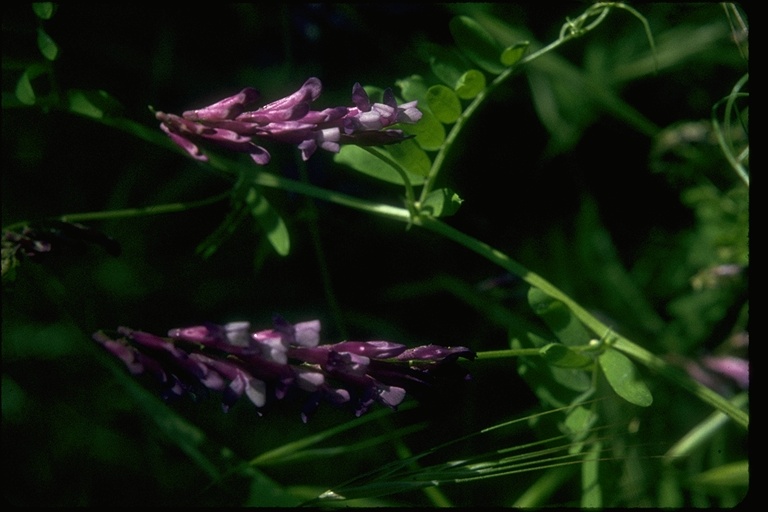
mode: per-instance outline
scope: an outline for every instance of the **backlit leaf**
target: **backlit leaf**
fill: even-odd
[[[354,145],[343,145],[339,153],[334,156],[334,161],[341,164],[346,165],[357,171],[367,175],[390,183],[402,185],[404,184],[402,177],[391,165],[362,148]],[[412,185],[417,185],[424,182],[424,177],[409,172],[406,173]]]
[[[432,113],[429,109],[419,107],[423,114],[419,122],[412,124],[405,124],[400,127],[404,133],[415,136],[415,140],[421,148],[427,151],[433,151],[441,148],[446,137],[445,127]]]
[[[653,399],[650,391],[642,380],[640,380],[636,374],[636,369],[632,361],[625,355],[614,349],[608,349],[599,356],[598,358],[602,371],[610,385],[617,394],[629,402],[639,406],[646,407],[652,404]]]
[[[528,41],[523,41],[504,49],[501,55],[501,61],[504,66],[510,67],[517,63],[523,56],[531,43]]]
[[[266,234],[268,239],[278,254],[284,256],[288,254],[290,250],[290,237],[286,226],[283,220],[271,206],[264,196],[256,188],[251,188],[246,197],[246,203],[250,206],[251,213]]]
[[[458,97],[462,99],[473,99],[485,89],[486,85],[485,75],[481,72],[477,70],[469,70],[460,77],[455,86],[455,90]]]
[[[431,167],[431,160],[422,148],[412,139],[406,139],[399,143],[390,145],[386,148],[386,152],[410,175],[415,175],[423,178],[427,176]],[[412,185],[415,182],[411,180]]]
[[[501,63],[500,57],[502,53],[502,47],[481,25],[471,18],[464,16],[457,16],[452,19],[449,25],[450,30],[458,46],[467,56],[471,60],[483,69],[494,74],[500,74],[505,68]]]
[[[550,343],[541,349],[541,355],[550,365],[566,368],[586,368],[594,362],[591,358],[577,352],[560,343]]]
[[[441,122],[447,124],[453,123],[458,119],[461,114],[462,108],[458,97],[454,91],[443,85],[436,85],[429,88],[426,98],[427,104],[437,119]]]
[[[442,217],[454,214],[459,208],[463,200],[452,190],[448,188],[433,190],[426,198],[422,205],[422,209],[434,217]]]

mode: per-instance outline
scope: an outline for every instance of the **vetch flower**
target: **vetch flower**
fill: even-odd
[[[694,359],[676,355],[670,356],[671,361],[681,366],[693,379],[723,395],[731,395],[735,388],[745,390],[749,388],[749,370],[750,364],[746,353],[749,342],[749,336],[747,332],[740,332],[732,335],[713,353],[705,354]]]
[[[162,397],[169,399],[189,394],[196,398],[211,390],[222,392],[222,406],[226,412],[243,394],[260,410],[293,391],[309,393],[300,415],[305,422],[322,402],[348,407],[358,416],[364,414],[376,402],[395,408],[409,395],[438,385],[435,375],[446,366],[456,369],[465,378],[469,375],[455,364],[458,358],[474,359],[474,353],[467,348],[430,345],[412,348],[388,341],[344,341],[333,344],[320,344],[320,321],[314,320],[292,324],[279,316],[274,318],[272,329],[254,330],[248,322],[234,322],[223,325],[211,324],[172,329],[164,337],[123,327],[117,328],[117,336],[111,337],[100,331],[94,334],[93,338],[124,363],[132,375],[149,374],[162,384]]]
[[[260,94],[254,88],[245,88],[238,93],[201,109],[186,111],[180,116],[159,111],[154,114],[161,123],[160,128],[178,145],[197,160],[207,161],[207,157],[199,147],[200,143],[207,142],[232,151],[248,153],[257,164],[266,165],[270,159],[270,153],[256,141],[268,141],[294,144],[299,148],[305,161],[319,148],[338,153],[341,144],[376,145],[395,143],[408,138],[401,130],[387,128],[398,123],[416,123],[422,116],[415,101],[399,105],[391,89],[384,91],[383,103],[373,103],[359,82],[354,85],[352,95],[353,107],[340,106],[317,111],[310,108],[323,90],[319,79],[311,77],[295,93],[261,107],[255,107]]]

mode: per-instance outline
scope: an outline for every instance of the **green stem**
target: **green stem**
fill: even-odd
[[[404,168],[387,154],[375,147],[365,146],[359,146],[363,149],[392,167],[400,176],[405,186],[406,196],[406,206],[412,218],[417,214],[415,202],[415,196],[412,185]]]
[[[420,195],[419,203],[423,203],[433,188],[445,160],[455,141],[473,114],[491,94],[498,87],[522,68],[522,66],[557,48],[570,40],[581,36],[598,26],[607,15],[611,7],[621,7],[621,4],[610,4],[597,4],[589,9],[575,21],[565,25],[561,31],[560,37],[555,41],[524,58],[502,72],[482,91],[475,97],[461,114],[451,129],[434,159]],[[597,16],[596,20],[586,26],[582,26],[589,17]]]
[[[540,348],[531,348],[529,349],[511,349],[507,350],[485,351],[476,353],[476,359],[480,360],[501,359],[525,356],[537,356],[541,354]]]
[[[139,208],[134,208],[106,211],[87,212],[62,215],[58,219],[65,222],[82,222],[98,220],[106,220],[124,218],[130,218],[187,211],[192,209],[206,206],[224,200],[230,196],[230,191],[197,201],[174,203],[150,206]],[[13,230],[28,225],[32,221],[18,221],[3,228],[3,230]]]
[[[546,280],[494,248],[431,217],[420,216],[415,219],[414,224],[428,229],[456,242],[490,260],[510,272],[517,275],[529,284],[538,288],[552,297],[564,303],[582,323],[600,337],[611,330],[572,299]],[[616,333],[612,333],[612,347],[622,352],[692,393],[696,397],[728,415],[735,421],[746,428],[749,423],[749,416],[721,396],[690,378],[683,372],[645,349]]]

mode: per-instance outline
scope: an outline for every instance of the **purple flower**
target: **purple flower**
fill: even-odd
[[[474,352],[464,347],[444,347],[433,345],[411,348],[387,341],[345,341],[333,344],[320,344],[320,321],[314,320],[292,324],[277,316],[271,329],[253,330],[248,322],[234,322],[223,325],[211,324],[171,329],[166,338],[122,327],[117,329],[118,337],[112,338],[101,332],[94,333],[93,338],[124,363],[133,375],[148,373],[161,383],[163,398],[174,398],[189,394],[197,396],[211,390],[222,392],[222,406],[226,412],[243,394],[260,410],[271,401],[281,399],[293,390],[309,394],[300,416],[305,422],[322,401],[348,407],[358,416],[364,414],[376,402],[395,408],[411,393],[435,386],[434,373],[446,365],[453,367],[459,357],[474,359]],[[218,108],[231,108],[230,104],[221,104]]]
[[[187,111],[180,116],[159,111],[155,113],[161,128],[177,144],[197,160],[207,161],[207,157],[197,144],[207,142],[232,151],[248,153],[257,164],[266,165],[270,159],[269,151],[254,141],[259,139],[297,145],[305,162],[319,147],[332,152],[338,152],[341,144],[378,145],[403,141],[407,136],[400,130],[386,128],[397,123],[416,123],[422,116],[415,100],[399,106],[391,89],[384,91],[383,103],[372,103],[360,83],[354,84],[352,96],[354,107],[340,106],[317,111],[311,109],[311,104],[320,96],[322,85],[319,79],[312,77],[307,80],[298,91],[286,97],[258,108],[256,106],[259,95],[255,89],[245,88],[237,94],[200,109]]]
[[[734,386],[745,390],[749,388],[749,361],[746,355],[749,339],[748,332],[740,332],[733,335],[722,344],[714,354],[706,354],[695,359],[691,359],[680,356],[672,356],[671,360],[684,368],[690,376],[704,385],[724,395],[732,393]]]

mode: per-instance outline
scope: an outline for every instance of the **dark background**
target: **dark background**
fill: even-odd
[[[43,265],[23,264],[16,281],[3,289],[3,454],[5,498],[22,505],[75,505],[185,502],[185,489],[207,481],[180,452],[153,433],[145,418],[137,417],[89,334],[123,325],[160,334],[175,326],[246,319],[267,329],[275,312],[294,322],[320,318],[325,341],[386,339],[414,346],[431,343],[468,346],[477,351],[507,348],[507,329],[461,298],[455,283],[474,289],[472,294],[528,315],[523,284],[469,251],[428,232],[278,190],[266,190],[267,197],[289,226],[292,252],[286,257],[277,256],[255,227],[246,222],[210,259],[203,260],[194,249],[226,216],[226,203],[182,213],[92,223],[120,242],[123,254],[115,259],[97,246],[75,244],[48,256]],[[416,48],[421,40],[450,45],[449,19],[469,6],[461,4],[286,4],[158,5],[149,9],[124,3],[87,4],[62,4],[43,27],[61,49],[54,66],[57,89],[102,89],[119,101],[124,116],[152,128],[157,124],[148,107],[174,113],[201,107],[250,85],[260,90],[266,103],[295,91],[309,76],[318,76],[325,86],[317,108],[347,104],[355,81],[384,88],[413,73],[429,74],[429,66]],[[506,83],[475,116],[452,153],[442,179],[466,200],[450,224],[521,261],[587,306],[621,323],[622,311],[612,310],[600,288],[600,276],[583,272],[575,221],[586,196],[593,200],[623,263],[631,266],[652,236],[692,227],[694,215],[679,201],[679,186],[648,168],[652,139],[606,113],[598,113],[572,151],[550,157],[545,153],[550,136],[538,118],[525,77],[518,77]],[[197,200],[228,190],[232,183],[206,166],[92,121],[54,109],[3,108],[2,225],[64,214]],[[727,93],[746,68],[733,47],[724,56],[691,62],[627,84],[621,97],[661,128],[683,119],[707,119],[712,104]],[[416,412],[432,423],[428,443],[492,424],[535,404],[534,396],[511,367],[498,363],[467,363],[475,378],[468,387]],[[321,413],[308,427],[298,427],[298,410],[287,403],[261,419],[245,404],[223,416],[214,398],[201,406],[177,404],[180,413],[246,458],[298,435],[290,429],[319,430],[346,418],[332,411]],[[3,6],[3,95],[11,94],[24,63],[39,58],[35,43],[36,20],[28,4]],[[400,205],[401,190],[334,165],[331,155],[320,151],[307,164],[308,181],[319,186]],[[556,38],[564,19],[582,13],[585,3],[492,5],[490,11],[546,43]],[[645,43],[640,24],[630,16],[614,14],[610,23],[557,51],[579,67],[587,44],[610,47],[617,34]],[[719,5],[653,4],[639,8],[659,33],[680,23],[723,18]],[[295,148],[269,146],[274,158],[266,171],[299,179]],[[480,286],[488,279],[507,279],[502,286],[487,290]],[[6,390],[22,404],[6,413]],[[312,236],[314,218],[323,256],[319,260]],[[307,469],[307,481],[323,474],[322,468]],[[274,478],[303,480],[276,469]],[[329,297],[321,269],[329,276],[333,299]]]

